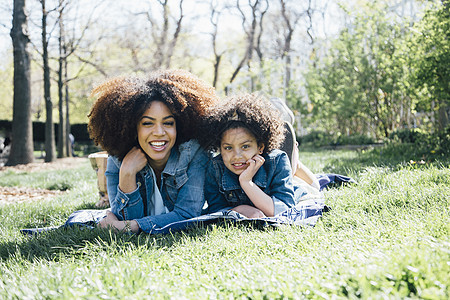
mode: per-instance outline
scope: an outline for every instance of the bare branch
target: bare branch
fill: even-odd
[[[180,0],[179,5],[180,15],[177,21],[176,22],[176,28],[172,39],[169,45],[166,62],[166,68],[170,67],[171,58],[178,39],[179,34],[181,30],[181,24],[184,17],[183,12],[183,0]]]

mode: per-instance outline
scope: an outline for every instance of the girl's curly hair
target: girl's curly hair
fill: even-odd
[[[284,140],[284,126],[278,111],[269,101],[255,94],[243,94],[230,97],[210,108],[207,116],[201,127],[201,133],[199,136],[199,142],[205,149],[213,151],[219,151],[222,137],[226,130],[243,127],[247,129],[255,136],[257,143],[264,145],[264,153],[268,153],[280,147]]]
[[[121,160],[133,147],[138,145],[137,138],[137,125],[140,118],[149,107],[152,101],[160,101],[166,104],[175,117],[177,130],[176,145],[196,137],[198,128],[208,108],[217,102],[218,98],[213,87],[187,71],[181,70],[163,70],[152,72],[147,78],[129,77],[120,77],[109,80],[93,89],[91,96],[97,98],[88,116],[89,120],[88,129],[90,136],[96,144],[111,155],[118,156]]]

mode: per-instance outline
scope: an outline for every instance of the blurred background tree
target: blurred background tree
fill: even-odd
[[[107,78],[118,75],[142,75],[156,68],[184,68],[213,84],[221,95],[243,91],[250,92],[258,91],[270,96],[283,98],[296,115],[296,126],[298,137],[318,131],[337,136],[359,135],[369,137],[374,141],[384,139],[399,130],[418,128],[431,132],[444,129],[448,126],[449,100],[449,24],[448,1],[398,0],[393,1],[343,0],[310,0],[306,1],[284,0],[190,0],[176,1],[158,0],[112,1],[88,0],[26,0],[29,19],[29,36],[31,44],[31,113],[33,121],[45,121],[44,107],[53,112],[53,120],[58,120],[58,158],[70,155],[68,140],[71,124],[85,123],[93,100],[88,97],[94,85]],[[0,63],[0,120],[13,120],[13,53],[10,35],[13,9],[11,2],[3,2],[0,6],[0,53],[3,58]],[[46,33],[41,23],[46,12]],[[47,48],[47,63],[43,63],[44,48]],[[46,4],[47,10],[42,10],[42,3]],[[48,82],[52,83],[48,94]]]

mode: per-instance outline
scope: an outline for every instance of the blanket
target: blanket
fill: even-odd
[[[322,215],[330,209],[325,204],[325,199],[323,191],[326,187],[348,183],[356,183],[353,179],[341,175],[333,174],[317,176],[321,185],[321,190],[311,189],[305,182],[304,189],[308,192],[303,192],[297,204],[293,207],[274,217],[254,218],[247,218],[237,212],[231,210],[203,215],[189,219],[172,223],[160,228],[154,227],[149,234],[165,234],[178,231],[185,230],[193,226],[199,226],[228,221],[243,224],[254,224],[266,226],[294,225],[299,226],[314,226]],[[47,231],[62,228],[68,228],[74,226],[79,226],[92,229],[105,217],[107,209],[100,210],[80,210],[73,212],[62,226],[54,227],[20,229],[24,235],[33,235]]]

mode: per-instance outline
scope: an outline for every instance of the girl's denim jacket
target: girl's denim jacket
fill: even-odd
[[[208,156],[195,140],[191,140],[176,147],[173,147],[167,163],[161,175],[161,187],[160,189],[164,204],[170,213],[151,216],[148,215],[151,196],[154,185],[153,175],[148,164],[136,176],[138,188],[134,191],[129,193],[122,192],[119,188],[119,172],[121,164],[117,157],[109,157],[107,163],[107,168],[105,173],[107,181],[107,189],[112,212],[117,216],[119,220],[136,220],[141,230],[150,234],[153,228],[160,228],[166,225],[174,222],[199,216],[205,201],[203,190],[205,177],[205,170],[208,160]]]
[[[263,155],[265,162],[257,172],[253,178],[253,182],[263,190],[268,195],[273,199],[274,207],[274,215],[281,213],[294,205],[294,191],[292,179],[291,168],[287,154],[279,150],[275,150],[270,153]],[[207,168],[205,186],[205,195],[208,205],[207,213],[227,210],[240,205],[249,205],[254,206],[241,187],[239,183],[239,177],[226,168],[221,155],[218,155],[211,160]]]

